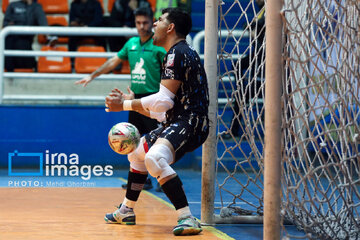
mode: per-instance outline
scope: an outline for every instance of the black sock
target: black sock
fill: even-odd
[[[164,192],[167,196],[174,206],[176,210],[188,206],[188,202],[180,179],[178,176],[176,176],[165,183],[161,186]]]
[[[128,176],[128,181],[127,185],[126,198],[132,201],[137,201],[141,191],[143,188],[143,187],[148,175],[146,173],[146,175],[129,171]]]

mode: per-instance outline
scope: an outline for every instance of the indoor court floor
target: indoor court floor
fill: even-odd
[[[202,234],[195,236],[185,236],[177,237],[172,234],[172,229],[176,224],[176,213],[163,192],[156,192],[154,188],[147,191],[143,191],[135,208],[136,219],[137,224],[132,226],[113,224],[106,224],[103,219],[105,213],[114,211],[116,205],[122,202],[125,191],[120,187],[126,180],[128,170],[116,170],[114,177],[96,177],[84,182],[80,177],[8,177],[6,171],[0,171],[0,240],[27,239],[35,240],[50,239],[92,239],[96,240],[107,239],[180,239],[223,239],[227,240],[231,239],[254,240],[262,239],[263,225],[232,224],[228,225],[204,226]],[[191,209],[195,217],[200,218],[201,206],[201,172],[189,170],[177,170],[182,179]],[[153,187],[157,182],[152,178]]]

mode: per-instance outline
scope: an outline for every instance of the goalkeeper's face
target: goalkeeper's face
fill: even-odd
[[[166,36],[169,29],[169,26],[170,24],[167,19],[168,13],[166,13],[159,17],[159,18],[154,24],[154,31],[153,40],[153,44],[159,46],[164,46],[166,41]]]
[[[145,16],[142,16],[140,15],[135,17],[135,23],[138,33],[140,37],[146,37],[152,34],[152,21],[149,17]]]

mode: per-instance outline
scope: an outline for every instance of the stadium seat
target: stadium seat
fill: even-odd
[[[156,0],[148,0],[148,2],[149,2],[154,13],[155,13],[156,5]]]
[[[96,40],[93,38],[84,38],[80,40],[78,44],[81,45],[96,45]]]
[[[97,0],[100,2],[102,9],[103,15],[104,13],[104,1],[102,0]]]
[[[47,21],[49,26],[68,26],[68,23],[65,17],[63,16],[52,16],[48,15],[47,17],[46,15]],[[45,44],[47,43],[47,39],[45,35],[38,35],[38,42],[41,44]],[[58,43],[68,43],[68,38],[66,37],[59,37],[58,39]]]
[[[14,72],[34,72],[34,69],[30,68],[16,68],[15,67]]]
[[[61,14],[68,13],[69,11],[68,1],[66,0],[38,0],[38,4],[39,3],[42,5],[43,9],[46,14]]]
[[[122,62],[121,74],[129,74],[131,73],[130,66],[128,61],[123,61],[125,62]]]
[[[115,1],[116,0],[108,0],[108,7],[107,5],[108,9],[108,12],[111,13],[113,6],[113,5]]]
[[[106,62],[107,58],[90,58],[79,57],[75,58],[75,69],[76,73],[91,73],[97,69],[99,67]],[[105,51],[104,47],[100,46],[81,46],[76,50],[79,52],[105,52]]]
[[[130,74],[131,72],[130,66],[128,61],[123,61],[122,64],[122,66],[120,70],[113,70],[113,73],[116,74]]]
[[[30,68],[16,68],[15,67],[14,72],[34,72],[34,69]],[[8,72],[7,69],[4,69],[4,72]]]
[[[58,56],[54,57],[50,56],[40,56],[38,60],[38,72],[47,73],[71,73],[71,64],[70,57],[62,57]],[[40,51],[68,51],[67,47],[63,46],[49,47],[51,46],[43,46]]]
[[[3,0],[2,3],[2,9],[3,13],[5,13],[8,5],[9,5],[9,0]]]

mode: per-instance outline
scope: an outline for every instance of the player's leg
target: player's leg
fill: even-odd
[[[141,136],[148,133],[154,129],[158,128],[158,122],[154,119],[149,118],[141,114],[134,111],[130,111],[129,114],[128,118],[128,122],[132,124],[137,127]],[[152,183],[150,177],[148,177],[144,185],[143,189],[146,190],[153,188]],[[135,98],[139,99],[140,98],[148,95],[150,94],[135,94]],[[127,184],[123,184],[121,188],[127,189]]]
[[[130,169],[128,175],[128,182],[127,186],[126,195],[122,203],[115,212],[106,214],[105,221],[109,223],[114,223],[130,225],[134,225],[136,221],[134,210],[135,205],[143,188],[148,175],[144,161],[145,154],[144,143],[144,137],[140,139],[140,143],[138,147],[135,151],[128,155],[128,159],[130,162]]]
[[[156,140],[156,142],[149,150],[149,151],[145,156],[145,164],[150,174],[158,180],[164,192],[167,196],[174,206],[178,214],[178,225],[174,228],[173,233],[176,235],[192,235],[200,233],[202,230],[199,222],[192,216],[186,196],[180,179],[176,173],[170,165],[174,162],[175,153],[172,144],[167,139],[161,138]]]

